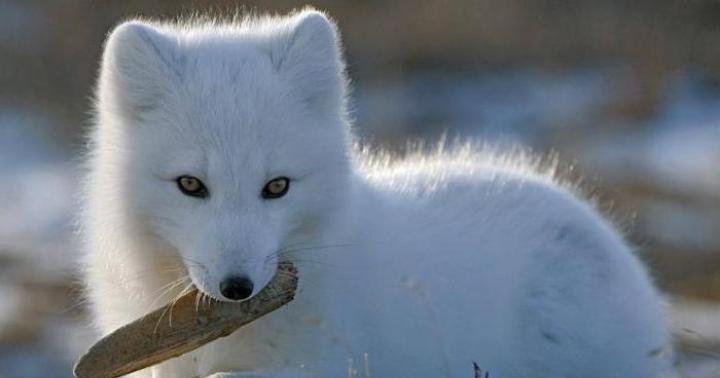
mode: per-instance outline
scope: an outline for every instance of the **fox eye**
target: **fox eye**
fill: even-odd
[[[267,182],[263,189],[261,194],[264,199],[274,199],[282,197],[288,192],[289,188],[290,180],[286,177],[277,177]]]
[[[207,189],[201,180],[195,177],[189,176],[181,176],[176,179],[176,181],[179,189],[183,194],[194,197],[203,198],[207,197],[208,193]]]

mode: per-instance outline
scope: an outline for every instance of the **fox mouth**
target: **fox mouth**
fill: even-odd
[[[289,266],[293,266],[288,262],[282,262],[273,264],[260,274],[256,273],[255,277],[248,274],[238,273],[232,273],[223,275],[218,279],[214,279],[211,269],[204,265],[196,262],[188,261],[183,258],[184,263],[187,273],[186,277],[190,280],[189,290],[193,287],[197,289],[201,297],[200,301],[240,302],[246,301],[254,297],[268,285],[274,276],[278,274],[281,268],[287,270]]]

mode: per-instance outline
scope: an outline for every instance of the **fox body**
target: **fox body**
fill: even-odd
[[[338,377],[350,375],[378,377],[473,377],[475,364],[494,377],[657,377],[668,364],[668,341],[661,300],[644,269],[617,233],[585,202],[522,159],[494,155],[469,145],[396,159],[353,146],[345,104],[347,85],[336,26],[319,11],[306,10],[284,17],[255,18],[229,24],[205,22],[167,24],[142,21],[124,22],[111,33],[106,44],[97,94],[97,120],[92,136],[84,206],[85,276],[95,323],[103,335],[170,301],[192,283],[211,300],[243,300],[260,291],[274,275],[279,261],[293,261],[299,269],[300,287],[294,302],[225,338],[185,355],[136,374],[143,377],[203,377],[219,373],[217,377]],[[227,277],[244,277],[244,293],[222,289]],[[271,182],[286,193],[266,194]]]

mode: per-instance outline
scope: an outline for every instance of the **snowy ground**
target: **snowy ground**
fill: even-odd
[[[0,169],[2,180],[6,185],[0,205],[0,309],[0,377],[71,377],[70,363],[89,342],[90,337],[82,321],[81,306],[76,306],[79,297],[72,285],[78,250],[73,242],[74,195],[76,190],[77,174],[67,152],[48,139],[46,133],[52,122],[35,115],[4,109],[0,111]]]
[[[668,94],[653,118],[632,121],[596,116],[609,103],[614,91],[606,70],[584,70],[562,73],[521,70],[483,75],[428,73],[410,77],[399,83],[367,84],[356,88],[355,114],[361,135],[379,142],[394,142],[409,136],[431,138],[445,131],[455,135],[506,144],[522,143],[542,152],[556,147],[564,158],[576,158],[583,172],[622,193],[625,187],[646,187],[663,194],[638,197],[630,211],[637,212],[637,226],[646,238],[676,253],[720,252],[720,90],[707,85],[701,76],[684,74],[668,83]],[[78,173],[72,153],[48,136],[53,124],[52,116],[26,110],[0,108],[0,180],[3,184],[0,217],[0,378],[40,377],[70,377],[72,361],[91,341],[73,275],[77,260],[77,249],[72,236]],[[675,297],[672,309],[677,332],[688,344],[681,368],[686,377],[720,377],[720,331],[716,325],[720,316],[720,302]]]

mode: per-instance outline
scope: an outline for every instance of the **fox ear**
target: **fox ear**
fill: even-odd
[[[98,97],[101,107],[108,107],[117,114],[136,117],[155,107],[163,96],[172,90],[172,84],[180,80],[182,64],[176,40],[150,25],[139,21],[128,21],[117,26],[107,39],[103,56]]]
[[[289,18],[286,30],[282,34],[281,41],[272,52],[272,59],[278,71],[288,80],[295,91],[311,108],[322,110],[342,109],[347,86],[344,71],[344,64],[336,25],[321,12],[314,10],[305,10]]]

